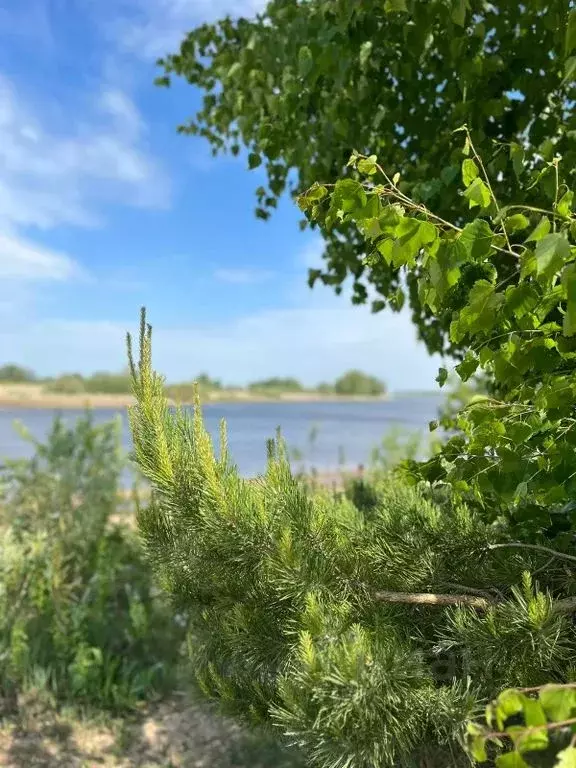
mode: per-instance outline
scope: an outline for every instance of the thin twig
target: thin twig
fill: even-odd
[[[576,557],[565,553],[558,552],[542,545],[528,544],[517,542],[509,542],[505,543],[490,544],[488,548],[492,550],[502,548],[518,548],[529,549],[546,553],[560,559],[564,559],[576,563]]]
[[[549,683],[549,684],[537,686],[522,688],[515,689],[522,693],[533,693],[541,691],[544,688],[551,688],[572,689],[576,688],[576,683]]]
[[[545,730],[552,730],[567,727],[576,723],[576,718],[571,718],[566,720],[557,722],[549,722],[544,724],[527,727],[524,731],[525,735],[536,731]],[[504,732],[491,732],[486,734],[486,738],[494,739],[495,738],[502,738],[506,737],[511,738],[511,734]]]
[[[553,555],[545,564],[536,570],[532,572],[531,573],[532,578],[533,577],[537,574],[546,570],[553,563],[556,558],[556,555]]]
[[[390,186],[390,190],[380,190],[380,194],[385,194],[398,200],[404,204],[434,220],[440,224],[458,233],[462,233],[463,229],[439,216],[428,209],[425,205],[416,203],[410,198],[400,191],[386,173],[382,166],[376,163],[376,168],[384,177]],[[513,256],[516,260],[521,257],[513,250],[503,225],[503,231],[505,235],[508,247],[504,248],[491,244],[491,247],[498,252]],[[494,194],[488,181],[488,183],[491,193]],[[494,197],[497,208],[497,203]],[[484,167],[482,166],[485,174]]]
[[[482,160],[474,145],[468,128],[466,126],[466,135],[468,144],[472,150],[473,154],[481,169],[484,177],[485,182],[488,188],[496,209],[499,218],[501,214],[501,210],[496,197],[487,172]],[[503,218],[501,222],[502,229],[508,248],[509,252],[513,253],[512,248]]]

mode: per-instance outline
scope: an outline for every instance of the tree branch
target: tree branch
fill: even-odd
[[[374,596],[377,602],[403,603],[408,604],[437,606],[466,605],[481,610],[485,610],[494,605],[500,604],[501,601],[492,598],[476,596],[467,594],[446,594],[424,593],[414,593],[383,591],[379,591]]]
[[[489,597],[483,597],[467,594],[418,593],[413,593],[386,591],[380,591],[374,594],[374,599],[378,602],[399,603],[416,605],[446,607],[447,606],[465,605],[480,610],[486,610],[494,606],[502,605],[510,601]],[[571,613],[576,611],[576,597],[569,597],[553,601],[552,606],[553,611],[559,613]]]
[[[487,547],[491,550],[502,548],[518,548],[529,549],[546,553],[560,559],[564,559],[576,563],[576,557],[565,553],[562,553],[541,545],[528,544],[517,542],[511,542],[507,543],[502,543],[492,544]]]

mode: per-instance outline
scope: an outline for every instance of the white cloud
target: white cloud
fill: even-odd
[[[0,231],[0,280],[6,280],[11,279],[23,281],[49,280],[63,281],[82,274],[79,266],[67,255],[46,249],[16,236],[7,234]]]
[[[115,89],[103,88],[93,106],[73,104],[67,105],[62,127],[50,125],[39,116],[51,110],[46,108],[39,109],[26,102],[9,79],[0,74],[0,227],[34,225],[43,229],[63,224],[93,225],[99,222],[101,207],[107,203],[119,203],[145,207],[164,206],[169,196],[169,185],[162,171],[147,152],[143,124],[136,108],[125,94]],[[71,119],[70,113],[82,116]]]
[[[124,4],[124,13],[116,18],[113,24],[105,20],[112,35],[124,49],[148,59],[153,59],[175,51],[179,46],[185,33],[200,23],[222,18],[227,15],[250,17],[264,9],[269,0],[128,0]]]
[[[221,282],[236,284],[257,284],[268,281],[273,276],[273,272],[248,268],[223,268],[215,270],[214,275],[215,279]]]
[[[203,370],[227,382],[240,383],[271,376],[295,375],[310,384],[333,379],[348,368],[356,367],[382,377],[392,389],[420,389],[433,386],[440,360],[428,356],[422,344],[416,342],[414,327],[407,312],[371,314],[367,307],[353,307],[340,297],[322,296],[313,291],[306,305],[291,308],[263,311],[224,321],[183,327],[170,327],[157,320],[151,310],[149,318],[154,327],[154,364],[170,381],[189,379]],[[135,332],[134,317],[125,323],[92,321],[78,322],[56,320],[19,325],[10,331],[0,327],[0,346],[7,358],[13,358],[46,374],[55,374],[64,370],[120,369],[125,363],[124,333],[129,329]]]
[[[40,107],[27,100],[8,78],[0,74],[0,311],[4,317],[10,312],[23,316],[36,306],[39,288],[33,288],[41,281],[67,281],[87,276],[76,261],[66,254],[59,253],[33,241],[28,231],[32,227],[46,230],[65,225],[94,226],[101,223],[103,206],[110,204],[150,207],[166,205],[169,195],[169,186],[162,171],[148,154],[145,139],[145,127],[138,111],[127,95],[117,88],[103,87],[92,103],[61,106],[55,101],[42,102]]]

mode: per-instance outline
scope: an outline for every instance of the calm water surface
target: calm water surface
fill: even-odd
[[[308,465],[327,470],[337,468],[342,452],[347,465],[368,464],[372,450],[389,430],[400,427],[412,432],[421,430],[427,432],[428,422],[436,417],[442,397],[431,395],[423,397],[401,398],[384,402],[316,403],[249,403],[209,404],[204,407],[204,415],[207,428],[217,438],[219,422],[223,418],[227,421],[230,454],[244,475],[255,475],[264,469],[266,454],[266,441],[279,426],[289,447],[301,451]],[[13,424],[16,419],[24,423],[36,438],[43,439],[50,428],[55,411],[48,409],[0,409],[0,461],[9,458],[24,458],[33,454],[33,446],[25,441],[15,432]],[[104,422],[121,413],[123,420],[123,444],[128,451],[132,446],[125,412],[108,409],[95,409],[96,422]],[[74,410],[65,410],[61,413],[66,422],[72,422],[83,412]],[[311,430],[315,432],[316,438],[310,442]]]

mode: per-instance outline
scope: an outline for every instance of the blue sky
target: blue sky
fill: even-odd
[[[182,83],[168,90],[153,87],[156,58],[174,49],[187,28],[225,13],[251,14],[263,3],[258,0],[6,0],[0,9],[0,360],[26,364],[45,376],[67,371],[119,370],[125,365],[124,331],[134,329],[140,306],[146,304],[155,334],[155,365],[171,380],[189,379],[203,370],[237,385],[260,377],[294,375],[309,384],[332,379],[347,368],[358,367],[384,378],[392,389],[432,388],[438,365],[417,341],[407,313],[373,315],[323,286],[310,290],[306,283],[307,268],[319,263],[323,244],[313,233],[299,232],[297,207],[287,197],[268,223],[254,218],[255,194],[262,170],[248,171],[245,158],[212,158],[204,140],[177,135],[175,126],[194,113],[201,95]]]

